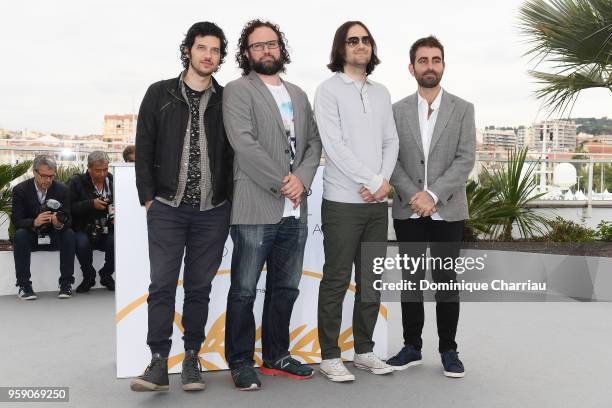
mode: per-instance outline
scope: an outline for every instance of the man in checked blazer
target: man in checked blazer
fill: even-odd
[[[400,143],[399,157],[390,181],[396,192],[392,210],[397,241],[411,245],[400,245],[400,251],[418,257],[424,255],[429,244],[431,257],[454,258],[459,256],[464,224],[468,216],[468,211],[465,186],[475,160],[475,135],[474,108],[472,104],[443,90],[440,84],[445,67],[443,46],[435,37],[431,36],[417,40],[411,47],[409,70],[418,83],[418,91],[394,104],[393,110]],[[459,291],[438,291],[435,295],[439,344],[444,374],[449,377],[464,377],[464,366],[458,357],[455,339],[459,315]],[[419,290],[404,294],[402,301],[402,313],[404,348],[387,362],[398,371],[421,363],[422,331],[424,320],[423,297]],[[435,282],[447,282],[457,280],[454,268],[445,269],[435,265],[432,271],[432,277]],[[425,270],[420,269],[404,277],[417,282],[425,278]]]
[[[293,306],[299,292],[298,287],[302,271],[304,249],[307,236],[307,193],[320,161],[322,147],[312,110],[306,95],[299,87],[281,79],[279,75],[290,60],[285,44],[285,38],[277,25],[259,20],[248,22],[242,32],[236,58],[244,73],[242,77],[226,85],[223,101],[224,121],[229,141],[235,150],[234,173],[234,192],[230,232],[234,245],[231,269],[231,285],[228,297],[226,321],[225,353],[235,385],[241,390],[256,390],[261,384],[253,368],[256,326],[253,311],[257,284],[265,262],[267,266],[266,289],[262,322],[263,374],[280,375],[298,379],[310,378],[312,370],[289,355],[289,325]]]

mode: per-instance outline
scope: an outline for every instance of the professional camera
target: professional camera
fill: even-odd
[[[68,220],[69,216],[62,208],[62,203],[54,199],[47,199],[41,206],[40,212],[51,212],[55,214],[58,220],[61,224],[65,224]]]
[[[113,201],[111,196],[101,197],[103,196],[98,196],[97,198],[107,203],[106,210],[104,215],[96,218],[87,227],[88,234],[91,242],[95,243],[99,240],[101,236],[109,234],[109,230],[114,224],[114,208]]]
[[[115,217],[114,206],[113,201],[111,196],[110,195],[105,197],[99,197],[102,201],[106,202],[107,206],[106,208],[107,214],[107,223],[110,224],[114,224],[114,215]]]
[[[93,222],[86,227],[88,231],[90,240],[92,243],[96,243],[100,238],[100,237],[109,233],[109,229],[108,216],[106,217],[96,218]]]

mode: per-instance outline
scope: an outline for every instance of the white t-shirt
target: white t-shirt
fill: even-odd
[[[289,148],[290,159],[290,163],[292,166],[295,155],[296,149],[296,143],[293,108],[291,99],[286,87],[282,84],[277,86],[266,84],[277,104],[284,126],[287,139],[287,144]],[[291,217],[300,218],[300,206],[294,209],[293,204],[289,198],[285,198],[283,217]],[[292,169],[287,169],[288,173]]]

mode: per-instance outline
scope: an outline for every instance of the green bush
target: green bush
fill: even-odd
[[[59,165],[56,171],[56,174],[54,180],[65,184],[74,174],[78,174],[83,173],[85,169],[83,165],[74,164],[76,165]]]
[[[595,241],[597,237],[597,232],[593,229],[582,226],[572,221],[564,219],[558,216],[553,220],[549,220],[549,225],[550,231],[540,239],[544,241],[557,242],[569,242],[586,243]]]
[[[597,235],[600,240],[605,241],[612,241],[612,222],[608,221],[604,221],[602,220],[597,226]]]

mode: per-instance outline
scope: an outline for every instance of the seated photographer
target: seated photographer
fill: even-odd
[[[75,234],[76,255],[83,273],[83,281],[77,288],[78,293],[88,292],[95,284],[96,271],[93,266],[93,249],[105,251],[105,264],[99,271],[100,283],[109,290],[114,291],[115,283],[112,275],[115,269],[114,260],[114,209],[112,196],[113,188],[113,176],[108,172],[109,160],[107,154],[101,151],[94,151],[88,155],[88,167],[85,173],[72,176],[68,183],[71,199],[72,223]]]
[[[74,280],[74,262],[75,248],[74,235],[70,225],[70,204],[68,187],[53,180],[57,169],[57,164],[53,157],[46,155],[37,155],[33,162],[33,169],[34,177],[18,184],[12,189],[12,220],[16,230],[13,240],[15,269],[18,289],[18,297],[25,300],[33,300],[37,298],[32,286],[30,268],[31,252],[44,250],[49,251],[60,250],[60,259],[59,298],[72,298],[72,284]]]

